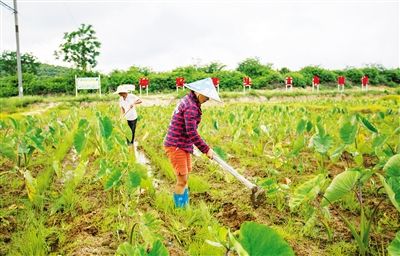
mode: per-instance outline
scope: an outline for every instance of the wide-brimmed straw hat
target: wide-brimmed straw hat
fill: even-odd
[[[211,78],[208,78],[200,80],[187,84],[184,85],[184,86],[191,90],[192,90],[209,98],[219,102],[222,102],[214,85]]]
[[[129,91],[133,91],[135,90],[135,86],[132,84],[123,84],[118,86],[116,92],[115,90],[114,94],[125,93],[129,93]]]

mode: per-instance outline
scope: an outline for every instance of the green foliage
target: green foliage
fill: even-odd
[[[111,133],[112,133],[113,127],[111,119],[107,116],[102,117],[102,116],[99,115],[98,117],[99,121],[100,130],[102,137],[106,139],[110,137]]]
[[[145,248],[147,247],[141,245],[135,246],[132,245],[127,242],[125,242],[119,246],[117,250],[116,255],[127,256],[134,256],[132,255],[139,256],[165,256],[169,255],[168,251],[165,246],[164,246],[160,240],[156,240],[153,244],[151,249]]]
[[[295,189],[292,194],[289,201],[289,206],[292,211],[301,205],[315,199],[318,194],[323,186],[326,180],[325,175],[321,174],[318,175],[295,188]]]
[[[108,190],[119,185],[122,176],[122,172],[118,169],[115,169],[110,175],[108,179],[107,179],[105,184],[104,187],[105,190]]]
[[[56,58],[61,58],[65,61],[70,63],[74,63],[77,68],[85,71],[96,66],[97,62],[96,58],[98,57],[100,53],[98,50],[101,44],[97,39],[95,30],[93,29],[92,25],[81,24],[77,31],[70,32],[64,34],[64,38],[65,42],[60,45],[59,51],[56,51],[55,54]]]
[[[389,246],[388,249],[389,256],[393,256],[400,255],[400,230],[396,235],[394,239]]]
[[[211,62],[211,63],[200,68],[200,70],[206,73],[211,74],[221,71],[222,69],[226,67],[227,66],[223,64],[218,62]]]
[[[349,145],[354,143],[357,131],[357,125],[354,124],[348,121],[349,122],[344,123],[342,127],[340,129],[340,137],[344,143],[345,144]]]
[[[389,159],[385,165],[383,169],[384,171],[384,177],[378,174],[379,177],[383,185],[390,200],[397,210],[400,212],[400,154],[396,154]]]
[[[265,74],[270,70],[271,70],[271,64],[265,65],[261,64],[259,58],[248,58],[238,64],[237,71],[244,73],[244,74],[253,78],[261,76]]]
[[[16,52],[14,51],[3,51],[1,55],[0,56],[0,76],[5,76],[9,75],[16,76],[17,72],[17,59]],[[39,63],[36,57],[28,53],[26,53],[21,55],[21,64],[23,68],[23,72],[25,73],[36,74],[38,73]]]
[[[311,84],[312,78],[316,75],[320,78],[320,82],[323,83],[332,83],[336,82],[336,74],[332,71],[324,69],[318,66],[308,66],[303,68],[298,72],[303,75],[306,80],[306,82],[309,86]]]
[[[248,255],[269,255],[273,256],[284,255],[295,255],[292,249],[286,241],[277,233],[273,229],[268,227],[264,225],[253,222],[246,222],[241,225],[240,234],[238,241],[239,241],[242,247]],[[256,237],[258,239],[253,239]]]
[[[78,153],[81,153],[84,147],[87,140],[87,136],[86,135],[88,131],[87,132],[88,121],[85,119],[81,119],[79,123],[78,128],[75,134],[73,143],[75,148]]]
[[[128,176],[128,188],[132,189],[138,187],[140,185],[141,181],[141,177],[139,173],[137,172],[129,171]]]
[[[330,203],[332,203],[342,198],[350,192],[351,192],[354,187],[360,178],[361,177],[361,173],[357,170],[348,170],[339,174],[334,178],[332,182],[325,191],[324,198],[321,203],[321,206],[326,206]]]
[[[224,160],[227,160],[227,155],[225,151],[220,147],[217,146],[213,148],[214,152]]]
[[[75,76],[101,76],[102,92],[114,92],[119,84],[133,84],[137,85],[141,77],[148,77],[150,81],[149,92],[171,91],[176,89],[174,80],[181,75],[187,83],[208,77],[218,77],[220,81],[220,88],[222,92],[237,90],[242,91],[243,87],[242,82],[243,76],[251,76],[253,84],[252,88],[257,89],[268,88],[266,89],[283,88],[284,78],[289,75],[293,77],[295,87],[301,87],[310,86],[313,75],[319,75],[322,86],[336,86],[336,79],[339,74],[345,75],[349,72],[348,82],[354,81],[354,85],[360,85],[359,77],[364,74],[370,75],[370,85],[379,84],[395,87],[400,85],[400,69],[386,69],[380,66],[368,66],[358,69],[351,68],[344,71],[330,71],[317,66],[307,66],[298,71],[291,71],[287,69],[276,70],[272,69],[272,64],[261,64],[259,58],[248,58],[240,63],[236,70],[224,70],[225,65],[218,62],[212,62],[202,66],[192,65],[179,67],[171,71],[163,72],[153,72],[151,68],[132,66],[126,70],[114,70],[108,74],[88,71],[91,64],[84,68],[78,66],[74,69],[40,63],[35,64],[27,69],[23,67],[24,91],[26,95],[42,95],[58,93],[75,94]],[[0,75],[0,97],[18,96],[16,72]],[[82,44],[78,47],[90,47],[86,43]],[[82,27],[76,33],[77,38]],[[79,46],[71,47],[71,51]],[[61,50],[57,52],[61,56]],[[75,58],[80,58],[77,54]],[[80,59],[78,61],[85,61]]]
[[[319,132],[312,137],[312,144],[317,152],[324,155],[327,154],[328,150],[331,148],[333,140],[331,136],[322,132]]]
[[[356,85],[362,84],[361,83],[361,79],[364,74],[361,70],[354,68],[349,68],[345,70],[345,76],[347,81],[350,81]]]
[[[370,131],[374,133],[378,133],[378,131],[375,126],[371,123],[370,122],[368,119],[360,115],[358,115],[359,119],[364,126]]]

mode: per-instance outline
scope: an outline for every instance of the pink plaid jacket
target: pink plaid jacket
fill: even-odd
[[[200,136],[197,131],[198,124],[200,123],[202,113],[200,104],[193,91],[183,98],[175,110],[173,114],[172,119],[169,126],[167,134],[164,141],[164,146],[170,146],[177,147],[189,153],[193,153],[193,143],[202,153],[208,153],[209,147]]]

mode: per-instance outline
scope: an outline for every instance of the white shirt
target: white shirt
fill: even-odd
[[[125,112],[125,116],[126,120],[133,120],[137,119],[137,113],[135,107],[135,102],[140,98],[132,94],[128,94],[125,100],[121,96],[120,99],[119,104],[121,108],[123,108]],[[130,107],[132,104],[134,108],[130,109]]]

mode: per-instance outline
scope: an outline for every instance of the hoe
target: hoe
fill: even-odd
[[[254,208],[258,208],[266,199],[265,192],[261,187],[257,186],[238,173],[234,168],[229,165],[218,156],[216,155],[215,154],[213,160],[220,165],[220,167],[231,174],[242,183],[249,189],[253,192],[252,193],[250,197],[251,202]]]

